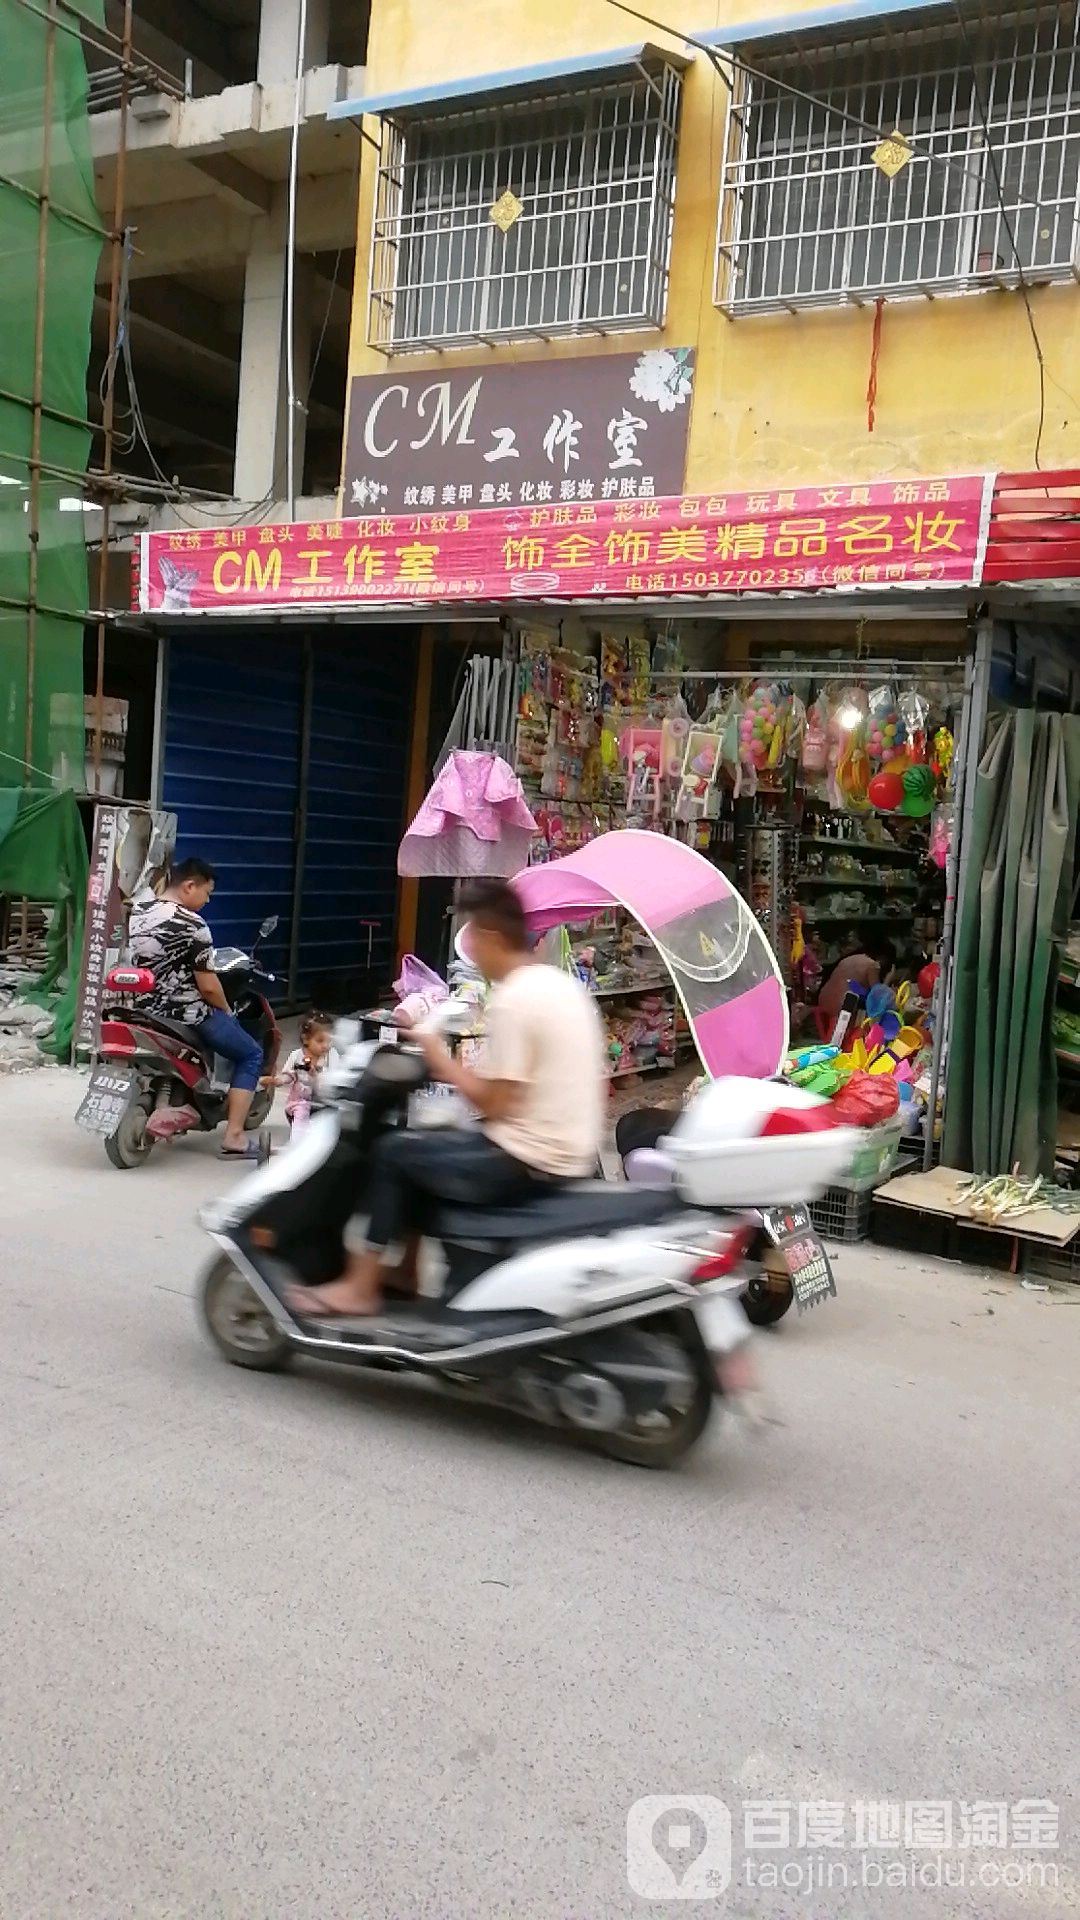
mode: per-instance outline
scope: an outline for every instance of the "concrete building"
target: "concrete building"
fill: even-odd
[[[357,375],[399,368],[484,364],[604,354],[614,346],[696,348],[695,400],[685,476],[688,489],[745,488],[1071,463],[1077,446],[1077,406],[1070,392],[1080,341],[1076,248],[1080,135],[1075,8],[929,0],[737,0],[621,6],[614,0],[551,0],[515,7],[512,36],[500,0],[462,0],[435,10],[424,0],[374,0],[364,91],[353,105],[380,150],[364,145],[351,369]],[[509,184],[524,208],[501,240],[489,211]],[[577,313],[538,293],[539,282],[574,290]],[[513,303],[530,266],[535,286],[528,301]],[[876,372],[876,419],[871,430],[866,395]],[[904,136],[897,151],[877,152],[894,128]],[[653,202],[670,210],[649,225]]]
[[[119,429],[127,442],[116,464],[219,496],[210,519],[262,511],[286,502],[291,423],[295,497],[325,510],[338,485],[346,353],[354,259],[359,140],[355,126],[327,120],[327,109],[362,86],[368,6],[331,7],[330,0],[134,0],[133,49],[140,66],[122,143],[118,74],[109,62],[89,48],[91,132],[98,203],[106,217],[114,204],[118,162],[123,165],[122,221],[129,237],[122,292],[122,341],[136,391],[139,419],[133,419],[122,374],[117,400]],[[90,393],[96,397],[107,348],[111,249],[104,249],[100,266]],[[292,383],[296,403],[289,409],[289,239],[294,240]],[[289,185],[296,120],[295,231],[289,229]],[[122,7],[107,0],[107,25],[122,32]],[[128,526],[147,516],[128,510]]]

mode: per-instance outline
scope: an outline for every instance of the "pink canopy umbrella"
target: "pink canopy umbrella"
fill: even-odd
[[[709,1075],[732,1074],[765,1078],[777,1073],[788,1049],[789,1030],[786,994],[775,956],[746,902],[720,871],[684,843],[650,832],[628,829],[599,836],[577,851],[545,865],[525,869],[514,878],[532,931],[541,932],[558,925],[579,923],[612,906],[622,906],[632,914],[656,945],[682,1000],[701,1061]]]

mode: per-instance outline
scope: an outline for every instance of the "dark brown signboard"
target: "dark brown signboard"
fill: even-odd
[[[694,350],[659,348],[642,352],[489,366],[448,366],[444,369],[357,376],[352,381],[341,513],[348,515],[460,507],[475,508],[679,495],[684,489],[686,448],[694,378]]]

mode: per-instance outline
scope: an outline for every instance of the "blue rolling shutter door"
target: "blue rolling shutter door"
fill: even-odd
[[[392,966],[397,896],[396,856],[405,823],[403,815],[415,672],[415,640],[407,629],[389,628],[377,633],[355,628],[355,638],[341,643],[320,639],[315,644],[299,959],[300,991],[317,999],[349,998],[350,984],[367,972],[368,936],[364,921],[378,921],[372,940],[372,966],[384,982]]]
[[[276,912],[281,924],[263,950],[267,966],[278,976],[283,997],[292,920],[304,665],[301,641],[262,629],[256,633],[231,626],[208,637],[173,634],[169,644],[164,763],[164,805],[178,816],[178,856],[203,853],[218,870],[217,890],[206,914],[217,942],[249,947],[261,919]]]

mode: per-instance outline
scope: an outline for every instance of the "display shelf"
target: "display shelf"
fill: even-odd
[[[928,856],[925,848],[909,848],[893,844],[880,844],[872,841],[856,840],[806,834],[800,834],[801,844],[827,847],[837,850],[867,851],[877,854],[888,854],[910,859],[925,860]]]
[[[904,926],[906,922],[904,915],[869,912],[861,908],[853,908],[841,914],[833,914],[810,917],[803,916],[804,929],[833,924],[846,924],[854,920],[865,922]]]
[[[593,998],[626,998],[642,994],[668,990],[674,991],[673,984],[669,976],[658,976],[656,979],[627,986],[590,987],[588,990]]]
[[[883,889],[893,893],[905,893],[911,890],[918,890],[918,881],[902,882],[898,884],[883,880],[855,878],[847,874],[808,874],[800,877],[796,884],[796,890],[809,885],[822,885],[835,886],[847,880],[853,887]]]
[[[660,1070],[671,1070],[674,1065],[674,1059],[665,1059],[644,1064],[618,1068],[607,1076],[609,1082],[625,1077],[647,1073]]]

